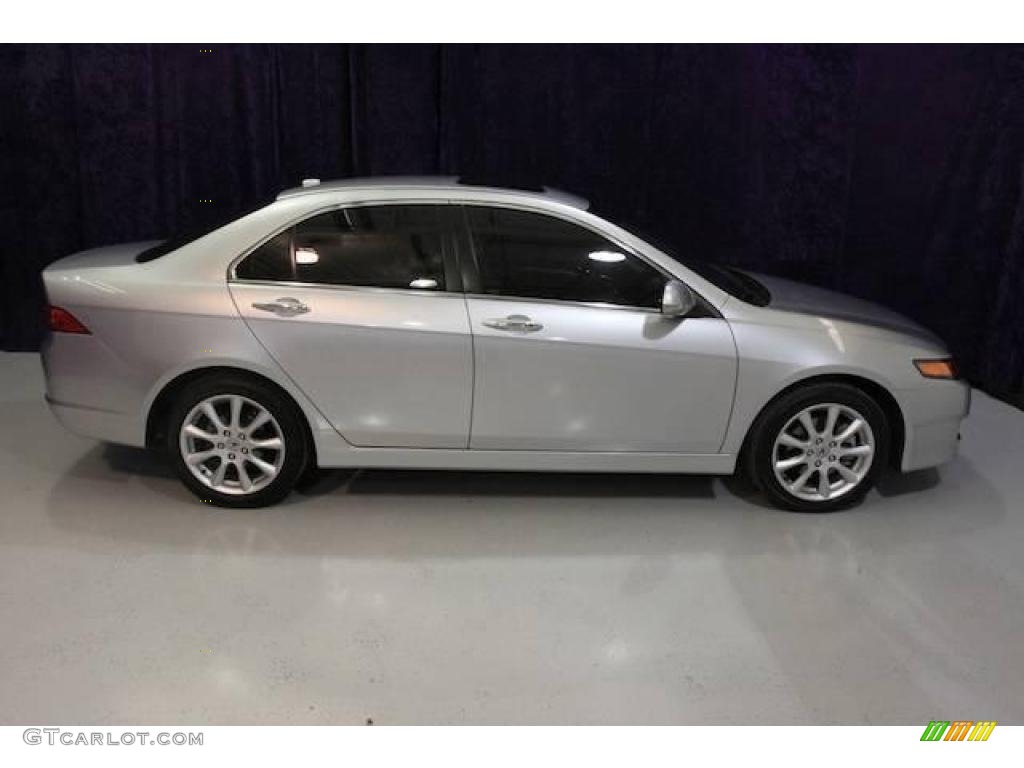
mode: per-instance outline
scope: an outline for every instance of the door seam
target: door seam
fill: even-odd
[[[469,427],[466,439],[466,450],[470,450],[473,431],[473,422],[475,414],[475,402],[477,369],[476,358],[476,335],[473,328],[471,315],[468,304],[469,299],[464,294],[463,297],[470,337],[471,347],[471,368],[472,372],[471,379]]]
[[[267,355],[281,373],[303,396],[310,405],[331,429],[350,447],[358,447],[347,439],[314,401],[302,386],[291,375],[284,366],[263,342],[250,325],[249,320],[241,310],[231,288],[229,280],[225,286],[229,296],[235,308],[238,318],[244,325],[259,346]],[[314,425],[310,424],[310,430],[313,431]]]

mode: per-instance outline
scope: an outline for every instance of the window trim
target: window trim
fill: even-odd
[[[352,292],[412,295],[427,297],[461,298],[466,295],[463,291],[383,287],[379,286],[363,286],[347,284],[321,283],[294,281],[238,278],[230,281],[241,285],[274,286],[282,286],[298,288],[306,288]]]
[[[302,213],[280,226],[232,259],[226,270],[226,281],[232,283],[270,286],[283,285],[299,288],[310,288],[402,294],[437,297],[463,296],[467,298],[539,303],[598,309],[610,309],[661,315],[660,309],[617,304],[489,294],[472,292],[466,289],[480,278],[466,208],[470,206],[514,210],[551,217],[583,228],[605,239],[646,263],[669,280],[678,280],[686,284],[696,295],[703,313],[688,316],[722,318],[720,311],[688,282],[649,258],[639,250],[588,222],[583,222],[571,215],[545,207],[524,203],[479,199],[457,195],[450,198],[421,198],[370,199],[328,204]],[[399,205],[430,205],[441,209],[445,245],[444,250],[446,283],[450,258],[455,279],[444,291],[407,288],[390,288],[327,283],[311,283],[237,278],[235,271],[237,265],[254,251],[285,231],[310,218],[338,209]]]
[[[614,309],[655,314],[661,314],[660,308],[604,302],[597,302],[514,295],[482,293],[478,255],[467,208],[493,208],[529,213],[556,219],[581,228],[601,238],[641,261],[668,281],[680,279],[617,238],[589,224],[560,212],[524,205],[460,200],[452,202],[462,211],[457,224],[462,230],[459,245],[464,241],[471,258],[466,266],[460,265],[465,295],[469,298],[553,304],[604,309]],[[702,305],[711,306],[697,293]],[[467,285],[475,290],[468,290]]]
[[[467,299],[473,299],[497,301],[505,301],[517,303],[542,304],[604,310],[616,310],[657,315],[663,314],[660,309],[649,307],[601,302],[592,302],[561,299],[478,293],[464,293]]]
[[[426,296],[465,295],[462,274],[460,270],[455,231],[458,225],[452,220],[451,203],[446,200],[425,200],[421,198],[337,203],[308,211],[293,219],[239,254],[229,264],[227,270],[227,282],[249,285],[283,285],[291,287],[337,289],[359,291],[422,295]],[[439,209],[442,252],[442,263],[445,279],[445,288],[441,290],[360,285],[341,283],[313,282],[244,278],[238,277],[236,271],[238,265],[254,252],[278,236],[306,221],[326,213],[346,209],[376,207],[402,207],[406,206],[427,206]],[[294,249],[294,237],[289,237],[289,249]]]

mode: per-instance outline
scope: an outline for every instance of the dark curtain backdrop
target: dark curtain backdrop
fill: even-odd
[[[588,196],[601,213],[674,242],[687,255],[790,276],[880,301],[919,320],[949,341],[972,382],[1021,403],[1024,376],[1024,46],[532,46],[414,46],[214,45],[0,46],[0,341],[5,349],[33,349],[40,337],[40,269],[57,258],[83,248],[126,240],[156,238],[266,199],[304,177],[427,173],[464,174],[550,184]]]

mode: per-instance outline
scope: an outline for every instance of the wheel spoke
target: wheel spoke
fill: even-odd
[[[240,461],[235,464],[239,477],[239,481],[243,492],[247,493],[251,491],[253,484],[244,465],[245,465],[245,461]]]
[[[861,429],[864,423],[862,419],[858,418],[854,418],[851,422],[843,431],[844,432],[834,437],[837,441],[841,442],[851,437]]]
[[[776,469],[784,471],[807,463],[807,459],[803,454],[793,457],[776,461],[775,465]]]
[[[809,468],[788,486],[790,490],[795,493],[803,489],[807,482],[807,481],[814,471],[814,467],[807,467]]]
[[[218,431],[222,431],[227,428],[210,401],[208,401],[203,403],[202,408],[203,412],[213,423],[216,427]]]
[[[823,499],[828,499],[830,496],[831,488],[828,476],[828,471],[826,468],[818,469],[819,480],[818,481],[818,492]]]
[[[212,486],[217,487],[223,484],[226,472],[227,462],[222,459],[210,482]]]
[[[833,434],[839,413],[839,407],[836,405],[829,405],[827,412],[827,416],[823,434],[826,437],[831,437]]]
[[[874,450],[872,446],[866,444],[847,448],[845,447],[839,447],[837,450],[839,456],[869,456],[873,454]]]
[[[780,444],[795,448],[806,450],[810,443],[806,440],[802,440],[787,432],[783,432],[779,437],[778,441]]]
[[[271,476],[275,474],[276,470],[274,465],[255,457],[249,456],[248,461],[257,467],[262,472],[266,475]]]
[[[248,433],[250,434],[262,426],[269,421],[271,417],[269,413],[264,410],[260,410],[245,428]]]
[[[186,461],[188,464],[195,465],[201,464],[214,456],[218,455],[218,451],[214,450],[208,450],[190,454],[186,457]]]
[[[237,396],[232,396],[230,400],[230,426],[232,430],[238,430],[240,427],[240,419],[242,403],[241,397]]]
[[[189,424],[185,426],[184,431],[189,436],[210,442],[214,442],[218,436],[216,433],[210,433],[202,430],[194,424]]]
[[[835,467],[838,472],[843,479],[854,484],[858,483],[861,479],[861,475],[860,475],[851,469],[841,464],[836,464]]]
[[[808,433],[808,440],[815,438],[818,434],[809,411],[808,410],[801,413],[799,419]]]
[[[283,447],[283,443],[280,437],[274,437],[262,440],[254,440],[250,441],[250,446],[254,448],[265,449],[273,449],[278,450]]]

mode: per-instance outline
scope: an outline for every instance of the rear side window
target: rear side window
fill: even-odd
[[[243,279],[268,280],[278,281],[295,279],[291,251],[291,241],[292,231],[289,229],[268,241],[254,251],[241,262],[236,268],[236,277]]]
[[[279,281],[284,280],[324,284],[442,291],[446,289],[444,261],[444,231],[441,207],[431,205],[405,205],[401,206],[372,206],[334,210],[311,217],[254,250],[236,268],[236,277],[243,279]]]
[[[483,293],[496,295],[616,305],[655,309],[659,308],[666,279],[659,271],[638,257],[603,237],[579,225],[543,214],[508,209],[470,206],[467,211]]]
[[[258,205],[241,211],[236,210],[227,215],[215,216],[204,223],[198,224],[163,241],[152,247],[141,252],[136,256],[135,261],[141,263],[152,261],[181,248],[267,205],[266,200]]]

